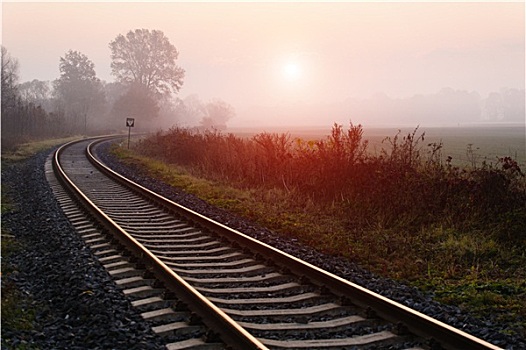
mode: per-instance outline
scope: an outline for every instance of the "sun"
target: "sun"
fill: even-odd
[[[294,62],[289,62],[284,65],[282,69],[282,73],[284,78],[289,81],[294,81],[298,80],[301,76],[302,75],[302,71],[301,67],[298,63]]]

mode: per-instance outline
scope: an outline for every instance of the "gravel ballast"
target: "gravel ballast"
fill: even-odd
[[[22,248],[11,254],[5,263],[10,264],[15,271],[2,278],[2,289],[5,283],[14,283],[23,295],[28,296],[32,304],[24,306],[36,313],[32,330],[13,330],[2,327],[2,349],[124,349],[165,349],[162,339],[155,335],[115,285],[107,273],[90,252],[63,214],[45,178],[44,165],[49,152],[43,152],[25,161],[2,166],[2,188],[14,209],[2,215],[2,231],[11,234]]]
[[[163,349],[162,339],[154,335],[148,326],[116,287],[110,278],[78,236],[62,213],[45,178],[44,165],[48,152],[43,152],[25,161],[2,167],[2,189],[15,206],[14,210],[2,215],[2,229],[12,235],[25,247],[6,261],[15,266],[16,272],[6,277],[35,301],[36,316],[33,331],[14,331],[2,329],[2,349],[12,349],[17,344],[26,343],[40,349]],[[386,296],[506,349],[526,349],[526,340],[499,333],[507,327],[495,323],[490,319],[482,320],[472,318],[458,308],[433,302],[430,296],[391,280],[380,278],[343,259],[322,254],[293,240],[276,234],[249,221],[212,206],[190,194],[145,176],[136,169],[125,166],[112,156],[106,153],[107,147],[99,147],[103,161],[122,174],[143,185],[189,208],[333,273]]]

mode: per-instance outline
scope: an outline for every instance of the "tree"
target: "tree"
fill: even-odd
[[[167,95],[172,92],[178,92],[183,83],[184,70],[177,66],[175,62],[178,57],[178,52],[174,45],[172,45],[162,31],[157,30],[137,29],[134,31],[129,31],[126,36],[118,35],[115,40],[110,42],[111,55],[112,63],[111,62],[112,73],[118,81],[129,86],[136,84],[142,85],[157,96]]]
[[[175,105],[174,109],[174,113],[178,123],[182,125],[196,125],[198,121],[203,119],[206,115],[206,111],[205,107],[199,98],[198,94],[192,94],[183,99],[177,99]]]
[[[2,92],[1,107],[1,124],[2,130],[1,137],[2,147],[6,149],[14,149],[21,143],[34,139],[53,136],[62,135],[62,124],[56,115],[48,115],[44,109],[38,105],[32,100],[24,98],[25,88],[25,84],[18,85],[18,63],[17,59],[12,57],[3,46],[1,49],[2,58],[1,85]]]
[[[1,103],[2,115],[6,112],[7,108],[14,108],[15,106],[18,94],[17,86],[18,82],[18,71],[19,67],[18,60],[10,55],[6,48],[3,45],[1,48],[1,90],[2,96]]]
[[[21,123],[19,119],[21,106],[20,100],[17,88],[18,80],[18,60],[10,55],[6,48],[2,45],[1,50],[1,128],[2,126],[1,139],[2,146],[5,150],[17,144],[16,139],[20,139],[25,132],[25,123]]]
[[[111,82],[109,83],[103,82],[103,87],[105,94],[106,100],[110,106],[114,106],[112,105],[123,95],[127,92],[128,89],[129,88],[118,82]]]
[[[178,99],[174,107],[174,113],[179,123],[189,125],[195,125],[198,121],[202,128],[207,129],[213,128],[218,130],[222,130],[226,129],[226,122],[235,116],[235,110],[231,105],[221,100],[214,100],[205,104],[200,99],[198,95],[192,94],[182,100]]]
[[[226,129],[226,122],[230,119],[235,116],[235,111],[233,107],[227,103],[221,100],[217,100],[207,103],[205,107],[206,115],[202,119],[200,123],[205,128],[214,128],[220,130]]]
[[[60,58],[60,62],[59,69],[61,74],[60,78],[54,81],[54,91],[61,107],[72,124],[73,129],[78,131],[82,130],[87,131],[87,125],[88,117],[101,109],[105,101],[104,93],[101,82],[96,76],[93,62],[89,60],[87,56],[77,51],[69,50],[65,56]]]
[[[525,112],[525,93],[524,89],[519,90],[510,88],[503,88],[501,90],[503,109],[504,107],[504,120],[512,122],[524,122]]]
[[[27,103],[31,103],[36,106],[40,106],[46,110],[49,110],[51,98],[51,90],[49,81],[42,81],[35,79],[34,80],[25,82],[19,85],[18,87],[20,95],[23,101]]]
[[[126,93],[116,100],[113,106],[113,114],[122,120],[127,117],[132,117],[140,119],[143,121],[150,120],[158,115],[159,109],[157,102],[143,85],[139,84],[133,84]],[[141,124],[145,126],[146,122]]]

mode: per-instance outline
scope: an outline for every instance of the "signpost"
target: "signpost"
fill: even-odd
[[[126,125],[129,129],[128,138],[128,148],[129,150],[130,141],[131,127],[134,127],[134,123],[135,119],[133,118],[126,118]]]

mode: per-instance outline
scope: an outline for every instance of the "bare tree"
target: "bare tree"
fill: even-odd
[[[137,30],[127,32],[126,36],[118,35],[115,40],[110,42],[111,55],[112,63],[111,62],[112,73],[118,81],[129,86],[136,84],[141,84],[158,97],[173,92],[177,92],[183,84],[184,70],[176,65],[176,60],[178,57],[178,51],[170,42],[163,32],[158,30],[136,29]]]
[[[24,90],[24,84],[18,85],[18,63],[17,59],[12,57],[3,46],[1,49],[2,58],[1,85],[1,121],[2,131],[1,135],[2,147],[6,149],[14,149],[21,143],[38,138],[62,135],[62,130],[60,120],[56,115],[48,115],[45,110],[31,101],[24,100],[22,93]]]
[[[1,102],[2,114],[5,113],[7,108],[14,108],[15,106],[18,93],[17,86],[19,77],[18,76],[18,71],[19,67],[18,60],[10,55],[6,48],[2,45],[1,50],[1,89],[2,97]]]
[[[19,85],[18,87],[20,95],[23,101],[27,103],[31,103],[36,106],[40,106],[49,112],[50,107],[51,97],[51,89],[49,81],[42,81],[35,79],[34,80],[25,82]]]

